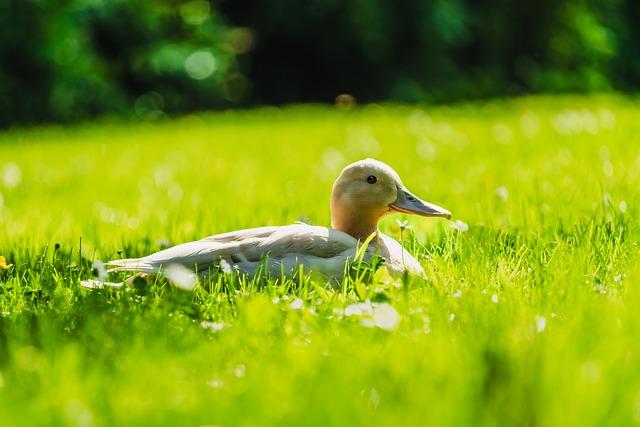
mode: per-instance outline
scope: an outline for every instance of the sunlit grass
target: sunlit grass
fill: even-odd
[[[5,425],[372,425],[630,425],[640,423],[640,316],[639,266],[640,106],[629,99],[608,97],[572,98],[538,98],[423,109],[404,106],[370,106],[348,112],[313,106],[198,115],[167,122],[141,125],[101,123],[72,127],[9,131],[0,136],[0,256],[7,257],[0,267],[0,417]],[[429,281],[406,283],[390,281],[381,273],[368,285],[352,280],[333,288],[302,274],[290,281],[248,281],[222,274],[190,292],[156,283],[145,287],[89,291],[79,288],[78,280],[91,278],[92,263],[118,257],[144,255],[164,246],[240,228],[291,223],[300,219],[316,224],[329,224],[328,200],[333,179],[347,162],[371,156],[393,165],[413,192],[454,212],[454,222],[407,217],[408,224],[387,218],[381,228],[404,243],[425,267]]]

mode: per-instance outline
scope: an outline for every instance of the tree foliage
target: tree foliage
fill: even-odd
[[[255,0],[189,0],[3,0],[0,9],[0,125],[31,122],[80,120],[104,114],[132,114],[148,119],[193,110],[255,104],[297,102],[332,102],[338,94],[348,93],[363,101],[392,100],[407,102],[438,102],[539,92],[580,92],[639,89],[640,83],[640,3],[634,0],[412,0],[397,2],[386,0],[281,0],[273,3]]]

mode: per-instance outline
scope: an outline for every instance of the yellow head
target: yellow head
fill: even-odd
[[[348,233],[358,238],[365,238],[376,229],[377,222],[386,215],[395,211],[418,215],[450,218],[451,213],[442,207],[426,202],[412,194],[403,184],[398,174],[390,167],[384,163],[373,159],[366,159],[351,164],[344,168],[334,184],[331,197],[332,226],[337,229]]]

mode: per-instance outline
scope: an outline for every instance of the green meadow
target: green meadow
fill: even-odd
[[[256,426],[399,425],[619,426],[640,424],[640,117],[640,102],[631,98],[611,96],[522,98],[445,106],[368,105],[349,110],[314,105],[199,114],[152,123],[101,121],[79,125],[15,129],[0,134],[0,255],[6,258],[0,265],[0,424],[8,426]],[[78,282],[92,277],[95,261],[146,255],[163,247],[237,229],[302,221],[329,226],[329,198],[332,182],[345,164],[370,156],[392,165],[412,192],[453,212],[452,221],[394,215],[383,220],[381,229],[404,244],[424,266],[428,280],[391,280],[381,268],[372,278],[357,271],[339,287],[331,287],[309,275],[248,281],[231,274],[205,279],[192,291],[172,287],[161,280],[120,289],[84,290]]]

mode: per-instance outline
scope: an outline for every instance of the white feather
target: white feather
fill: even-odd
[[[108,262],[109,272],[132,271],[139,271],[150,274],[157,273],[163,268],[171,264],[178,264],[194,270],[202,274],[217,269],[221,259],[225,260],[231,267],[251,276],[255,274],[261,263],[265,261],[270,274],[279,275],[283,267],[287,276],[302,264],[307,272],[311,270],[329,277],[341,277],[348,257],[353,260],[358,243],[356,239],[345,233],[328,228],[303,224],[295,224],[281,227],[263,227],[210,236],[203,239],[178,245],[141,258],[116,260]]]

